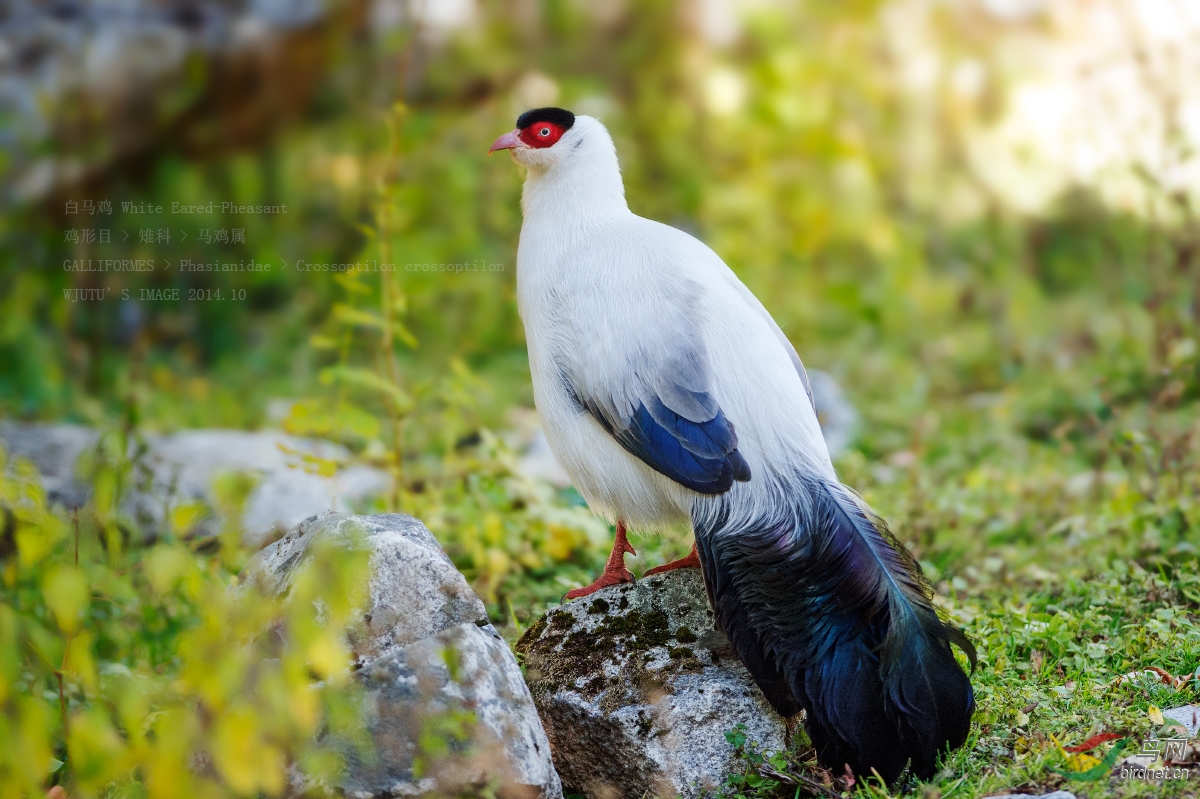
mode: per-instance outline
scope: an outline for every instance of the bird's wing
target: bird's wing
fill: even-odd
[[[802,383],[813,411],[817,412],[815,400],[806,370],[795,348],[774,319],[754,294],[739,280],[733,272],[726,267],[726,280],[750,307],[756,311],[763,319],[787,354]]]
[[[734,481],[749,481],[750,467],[741,455],[734,426],[713,398],[711,369],[706,349],[691,313],[696,290],[694,286],[675,294],[673,303],[660,303],[652,317],[643,316],[641,325],[597,325],[589,331],[570,367],[562,371],[580,407],[590,413],[625,449],[652,468],[691,490],[709,495],[727,492]]]

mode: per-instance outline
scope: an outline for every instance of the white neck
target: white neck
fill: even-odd
[[[614,145],[606,130],[599,123],[587,118],[579,118],[583,124],[577,135],[560,143],[569,147],[552,163],[530,165],[523,189],[522,206],[525,222],[552,222],[557,226],[588,227],[613,217],[630,213],[624,195],[624,189]]]

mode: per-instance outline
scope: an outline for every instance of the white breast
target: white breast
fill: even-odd
[[[518,259],[518,302],[525,328],[536,407],[549,445],[556,458],[593,511],[613,522],[618,519],[635,528],[657,528],[687,519],[695,494],[654,470],[624,449],[588,412],[579,407],[558,366],[576,350],[580,326],[573,322],[580,315],[601,315],[604,306],[617,301],[566,279],[560,272],[564,264],[584,269],[595,252],[563,245],[561,241],[540,243],[539,231],[527,224],[523,229]],[[631,328],[626,335],[637,335]]]

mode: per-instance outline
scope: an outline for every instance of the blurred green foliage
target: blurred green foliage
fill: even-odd
[[[865,420],[860,438],[837,464],[844,478],[878,508],[926,566],[946,610],[980,646],[979,711],[971,739],[923,794],[960,797],[1060,785],[1061,756],[1049,735],[1072,744],[1099,730],[1143,736],[1156,727],[1148,708],[1193,701],[1195,684],[1096,687],[1150,665],[1184,676],[1200,667],[1197,635],[1200,462],[1200,244],[1192,201],[1142,176],[1154,202],[1117,208],[1079,185],[1036,214],[1014,211],[979,182],[963,154],[972,127],[1004,109],[1008,76],[997,71],[979,98],[963,101],[943,79],[919,97],[906,89],[886,4],[872,1],[769,7],[751,14],[733,45],[717,46],[702,36],[691,4],[655,0],[606,15],[580,3],[482,4],[471,27],[418,47],[411,27],[358,41],[330,75],[309,119],[260,149],[197,164],[169,151],[109,177],[95,195],[164,202],[229,198],[243,204],[289,203],[286,216],[196,216],[188,226],[245,230],[245,244],[203,245],[195,237],[166,246],[65,245],[57,209],[27,209],[4,217],[0,272],[0,408],[7,415],[104,423],[138,409],[128,422],[148,428],[263,425],[271,399],[292,400],[284,427],[347,444],[351,459],[388,469],[394,489],[372,509],[401,509],[424,518],[510,634],[602,565],[609,535],[574,496],[520,476],[502,432],[532,399],[514,291],[520,179],[512,165],[482,155],[532,96],[548,103],[546,74],[562,105],[601,116],[616,138],[632,209],[694,232],[713,246],[774,314],[809,366],[830,370],[846,388]],[[163,257],[173,261],[256,260],[291,266],[265,273],[167,272],[114,276],[59,271],[65,258]],[[246,289],[246,301],[69,304],[62,288]],[[990,30],[967,12],[933,11],[940,55],[989,58]],[[635,571],[682,554],[689,546],[686,530],[636,542]],[[368,260],[398,264],[395,273],[297,273],[299,259],[314,263]],[[1146,795],[1162,786],[1105,783],[1071,786],[1080,795]],[[502,263],[497,272],[407,272],[405,264]],[[116,214],[112,228],[177,228],[175,217]],[[758,772],[737,791],[792,795],[793,787]],[[783,765],[823,778],[803,751]],[[57,724],[52,701],[36,713],[44,731]],[[45,629],[64,637],[47,602]],[[37,690],[57,690],[46,664]]]
[[[123,487],[132,472],[127,434],[116,430],[104,436],[88,458],[93,500],[72,514],[48,507],[37,473],[30,462],[0,457],[0,680],[0,797],[38,796],[53,785],[65,786],[72,797],[175,797],[279,795],[288,786],[288,766],[297,765],[316,778],[336,775],[342,755],[330,742],[361,742],[359,700],[350,675],[344,632],[365,600],[367,549],[319,542],[283,597],[239,583],[237,575],[249,553],[241,546],[240,509],[251,483],[232,474],[215,485],[216,508],[176,507],[160,536],[152,544],[139,541],[121,510]],[[223,520],[217,537],[198,540],[191,535],[196,522],[213,511]]]

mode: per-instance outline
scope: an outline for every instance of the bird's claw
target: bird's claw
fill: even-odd
[[[590,586],[569,590],[565,595],[566,600],[571,600],[590,595],[604,588],[621,584],[631,584],[635,582],[632,573],[622,568],[621,572],[605,570]]]
[[[643,577],[648,577],[654,575],[685,568],[701,568],[701,564],[699,559],[697,550],[694,544],[692,548],[687,556],[653,568],[646,571]]]

